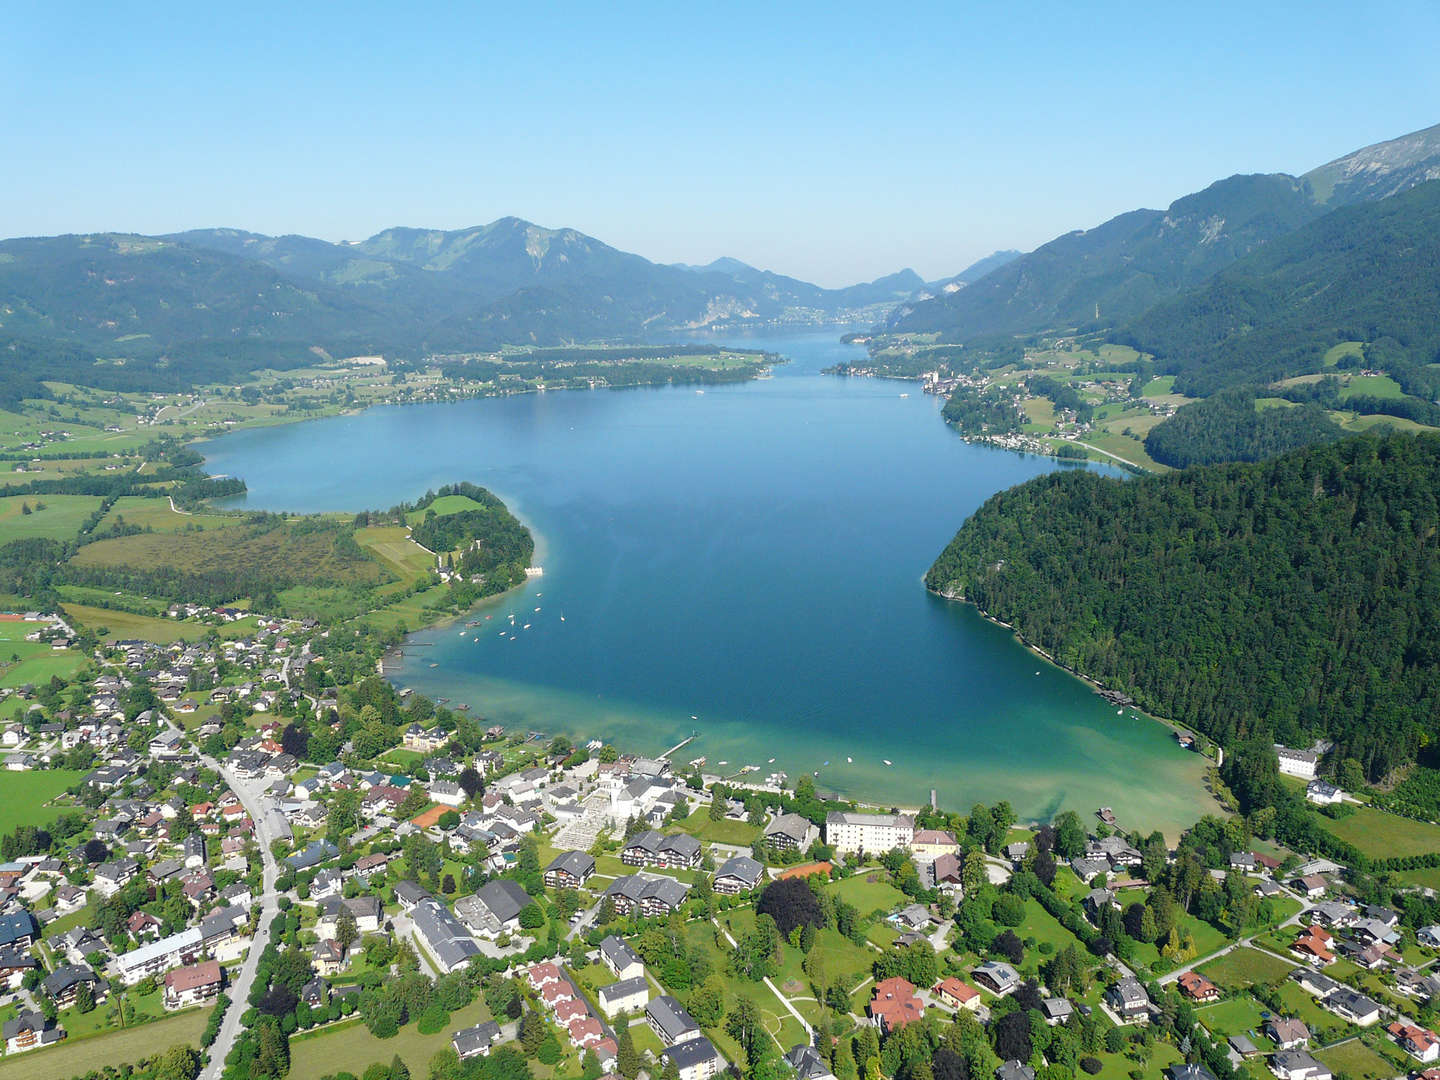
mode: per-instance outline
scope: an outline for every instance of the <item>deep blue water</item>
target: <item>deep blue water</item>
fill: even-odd
[[[612,739],[626,746],[658,753],[698,728],[702,738],[681,756],[819,774],[821,786],[885,803],[917,805],[934,789],[947,807],[1008,798],[1023,816],[1110,803],[1130,822],[1171,829],[1199,814],[1201,760],[1178,749],[1164,727],[1107,706],[1077,680],[1041,662],[971,609],[927,595],[921,576],[966,517],[990,494],[1057,467],[1053,461],[967,444],[942,424],[938,401],[906,383],[821,376],[819,369],[858,350],[819,335],[739,341],[793,357],[772,379],[726,387],[547,393],[437,405],[376,408],[358,415],[234,433],[207,446],[209,469],[246,478],[251,506],[302,511],[384,508],[447,482],[469,480],[494,490],[538,532],[545,576],[480,610],[481,628],[463,633],[463,623],[419,634],[396,678],[510,725]],[[501,634],[511,612],[531,629]]]

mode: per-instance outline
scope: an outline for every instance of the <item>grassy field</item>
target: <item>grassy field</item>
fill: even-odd
[[[1254,999],[1245,995],[1197,1008],[1197,1016],[1209,1031],[1222,1037],[1230,1035],[1256,1032],[1262,1024],[1261,1007]]]
[[[760,828],[742,820],[723,819],[719,821],[709,821],[708,807],[701,807],[677,825],[680,830],[690,834],[703,841],[744,846],[748,848],[760,834]]]
[[[1028,421],[1028,425],[1036,425],[1036,430],[1047,431],[1053,429],[1056,419],[1053,403],[1047,398],[1027,398],[1022,405]]]
[[[1237,989],[1261,983],[1277,983],[1283,981],[1294,965],[1263,952],[1247,948],[1239,948],[1197,969],[1222,989]]]
[[[1102,430],[1092,430],[1079,441],[1149,470],[1158,472],[1166,470],[1152,459],[1145,450],[1141,440]],[[1100,460],[1107,460],[1104,455],[1100,455]]]
[[[78,604],[62,604],[66,614],[79,624],[91,630],[106,629],[105,640],[141,639],[161,644],[180,640],[191,641],[203,638],[211,629],[218,629],[222,639],[245,636],[253,632],[258,622],[252,618],[246,618],[216,628],[202,623],[136,614]]]
[[[196,533],[141,534],[99,541],[84,547],[71,559],[74,564],[87,567],[140,567],[163,565],[183,574],[214,575],[245,575],[273,581],[280,586],[302,583],[341,584],[378,584],[385,572],[377,561],[356,551],[346,552],[336,542],[339,534],[331,531],[299,531],[284,527],[235,527]]]
[[[863,916],[879,910],[886,913],[909,902],[905,894],[884,880],[886,875],[881,869],[867,873],[863,871],[853,876],[829,884],[825,887],[834,895],[856,907]]]
[[[1357,807],[1354,814],[1341,820],[1333,820],[1323,816],[1317,818],[1322,828],[1333,835],[1351,844],[1367,855],[1376,858],[1400,857],[1440,851],[1440,826],[1413,820],[1368,807]]]
[[[1034,938],[1038,944],[1050,943],[1057,952],[1078,943],[1078,939],[1066,929],[1034,899],[1026,899],[1026,917],[1024,923],[1015,931],[1023,939]],[[1042,959],[1037,954],[1027,954],[1027,961]]]
[[[1358,1039],[1353,1039],[1328,1049],[1316,1052],[1316,1057],[1338,1074],[1343,1073],[1352,1080],[1381,1080],[1398,1075],[1403,1075],[1409,1065],[1408,1060],[1397,1066],[1398,1058],[1394,1060],[1380,1054]]]
[[[431,1035],[421,1035],[416,1024],[407,1024],[393,1039],[376,1039],[360,1022],[329,1030],[309,1038],[293,1038],[290,1045],[291,1065],[289,1080],[317,1080],[322,1076],[346,1070],[360,1077],[373,1062],[389,1063],[396,1054],[406,1063],[413,1077],[428,1076],[428,1062],[435,1052],[448,1046],[452,1032],[491,1018],[482,1001],[477,1001],[452,1015],[450,1023],[442,1032]]]
[[[0,1080],[67,1080],[71,1077],[137,1061],[163,1051],[176,1043],[196,1044],[208,1018],[208,1010],[196,1009],[176,1016],[101,1036],[61,1043],[58,1047],[30,1052],[0,1063]]]
[[[173,532],[193,527],[212,529],[234,525],[240,520],[238,516],[200,513],[183,513],[172,510],[168,499],[137,496],[123,496],[117,500],[100,524],[101,532],[122,520],[127,524],[162,532]]]
[[[72,539],[77,535],[81,525],[99,506],[102,501],[99,496],[75,495],[45,495],[41,496],[12,496],[0,498],[0,540],[7,542],[20,539],[44,538],[57,539]],[[31,513],[25,514],[22,509],[26,506],[31,507]],[[44,509],[36,509],[43,504]]]
[[[1153,378],[1146,384],[1141,392],[1142,396],[1148,398],[1157,398],[1172,395],[1175,376],[1168,375]]]
[[[409,538],[407,531],[402,526],[373,526],[357,530],[355,539],[398,577],[407,582],[425,574],[432,568],[434,559],[426,550]],[[459,496],[445,498],[465,498]]]
[[[47,643],[25,641],[26,635],[38,629],[37,624],[20,621],[0,622],[0,686],[12,688],[47,681],[55,674],[68,679],[83,666],[85,659],[82,654],[71,650],[56,651]]]
[[[446,516],[469,510],[482,509],[481,504],[465,495],[452,494],[438,497],[422,510],[413,511],[406,515],[406,520],[412,524],[420,522],[433,510],[437,516]]]
[[[1399,384],[1391,377],[1385,375],[1353,376],[1340,391],[1340,401],[1346,401],[1355,396],[1364,396],[1384,399],[1397,400],[1406,396]]]
[[[1440,867],[1432,867],[1399,872],[1400,879],[1405,883],[1433,889],[1440,890]]]
[[[76,783],[84,774],[74,770],[33,770],[22,772],[0,771],[0,834],[9,834],[19,825],[44,823],[54,819],[63,809],[46,805],[55,797]]]

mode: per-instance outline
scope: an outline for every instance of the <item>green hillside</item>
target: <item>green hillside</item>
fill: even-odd
[[[1155,354],[1159,370],[1176,375],[1175,391],[1201,397],[1228,386],[1268,383],[1288,376],[1322,370],[1327,352],[1339,342],[1357,341],[1369,344],[1362,362],[1394,374],[1402,389],[1427,401],[1436,397],[1437,379],[1423,369],[1440,351],[1440,324],[1434,317],[1440,305],[1440,182],[1430,182],[1391,199],[1343,208],[1267,246],[1219,274],[1204,287],[1156,307],[1132,323],[1123,337],[1137,348]]]

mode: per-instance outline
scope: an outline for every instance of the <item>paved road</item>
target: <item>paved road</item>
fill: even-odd
[[[224,1062],[240,1033],[240,1016],[248,1009],[247,1000],[254,980],[260,957],[269,942],[271,924],[278,911],[278,895],[275,890],[278,866],[270,850],[270,844],[276,837],[269,835],[260,803],[260,788],[243,784],[214,759],[202,754],[201,761],[208,767],[217,771],[239,798],[255,825],[257,842],[262,857],[262,879],[261,912],[257,928],[240,971],[232,980],[227,992],[232,1002],[223,1020],[219,1035],[210,1049],[210,1062],[201,1073],[200,1080],[218,1080],[224,1067]]]

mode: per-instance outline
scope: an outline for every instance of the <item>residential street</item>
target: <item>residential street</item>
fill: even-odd
[[[201,1074],[201,1080],[218,1080],[223,1070],[226,1057],[233,1047],[241,1029],[240,1018],[247,1008],[247,999],[254,980],[259,960],[269,941],[271,923],[278,911],[278,894],[274,890],[279,868],[270,850],[270,843],[279,837],[270,836],[261,806],[259,789],[242,783],[214,759],[201,754],[201,761],[208,767],[217,771],[239,798],[255,825],[255,837],[262,857],[262,876],[261,911],[258,925],[239,973],[225,990],[232,1003],[225,1016],[217,1039],[209,1049],[210,1061]]]

